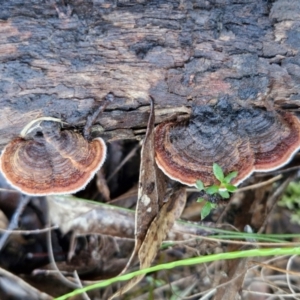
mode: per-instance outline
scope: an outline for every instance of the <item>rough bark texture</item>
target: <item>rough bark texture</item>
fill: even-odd
[[[142,129],[146,126],[149,108],[149,93],[156,99],[157,124],[169,115],[193,104],[209,103],[225,95],[234,101],[262,103],[292,103],[299,100],[300,82],[300,28],[300,2],[296,0],[279,0],[275,1],[259,0],[157,0],[153,1],[103,0],[85,1],[81,0],[59,1],[32,0],[28,1],[1,1],[0,22],[0,150],[19,133],[24,126],[33,119],[44,116],[58,117],[74,126],[82,127],[88,115],[109,92],[114,93],[115,99],[98,119],[108,138],[134,138],[136,129]]]

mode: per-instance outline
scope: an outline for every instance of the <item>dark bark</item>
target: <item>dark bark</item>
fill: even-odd
[[[140,0],[134,1],[120,0],[86,1],[76,0],[61,2],[36,0],[26,1],[1,1],[0,16],[0,77],[0,150],[21,131],[24,126],[33,119],[44,116],[58,117],[74,126],[82,127],[87,117],[110,91],[116,98],[99,117],[98,122],[107,134],[105,138],[134,138],[137,133],[135,129],[145,129],[149,110],[149,93],[156,99],[157,124],[170,115],[194,104],[209,103],[225,96],[240,103],[277,104],[298,102],[300,87],[300,28],[300,5],[298,0],[224,0],[146,1]]]

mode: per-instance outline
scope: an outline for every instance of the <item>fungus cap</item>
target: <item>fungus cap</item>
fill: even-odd
[[[235,108],[226,100],[220,100],[215,107],[206,105],[193,107],[192,114],[189,120],[178,122],[166,122],[157,126],[155,130],[155,150],[156,162],[160,169],[169,177],[186,185],[195,186],[197,180],[202,180],[205,186],[219,183],[212,171],[213,162],[219,164],[222,168],[225,175],[233,171],[238,171],[238,176],[232,180],[232,184],[237,185],[250,176],[254,171],[265,172],[276,169],[287,163],[300,148],[300,123],[297,117],[290,113],[282,111],[267,111],[261,108],[247,108],[241,107]]]
[[[34,195],[45,195],[74,193],[84,188],[103,164],[106,157],[106,147],[105,143],[101,138],[97,138],[90,142],[84,139],[81,134],[67,130],[61,131],[59,125],[52,122],[41,122],[41,132],[35,133],[32,138],[26,139],[18,137],[10,142],[4,149],[0,158],[0,169],[7,180],[11,185],[25,194]]]

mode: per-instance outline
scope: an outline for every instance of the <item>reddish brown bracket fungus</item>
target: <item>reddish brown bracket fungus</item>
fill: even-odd
[[[166,175],[175,180],[191,186],[195,185],[197,180],[202,180],[206,186],[219,182],[214,176],[212,169],[213,163],[218,163],[226,174],[236,170],[239,175],[231,182],[237,186],[255,171],[269,171],[280,167],[287,163],[300,147],[300,123],[297,117],[290,113],[282,111],[267,111],[261,108],[245,108],[241,107],[235,108],[226,100],[220,100],[214,107],[206,105],[193,107],[192,115],[189,120],[178,122],[168,122],[160,124],[155,130],[155,142],[156,162]]]
[[[61,131],[59,124],[53,122],[45,121],[40,124],[41,130],[28,139],[22,138],[17,138],[11,141],[5,148],[2,153],[0,160],[0,167],[2,172],[10,184],[25,194],[36,195],[63,194],[76,192],[84,187],[94,175],[97,170],[102,166],[106,156],[106,146],[104,142],[101,138],[97,138],[90,142],[84,139],[81,134],[68,130]]]

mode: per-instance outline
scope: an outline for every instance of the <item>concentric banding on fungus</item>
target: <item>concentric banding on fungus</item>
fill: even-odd
[[[290,113],[281,111],[267,111],[261,108],[245,108],[241,107],[234,109],[228,101],[221,100],[215,107],[206,105],[193,108],[193,112],[189,121],[175,122],[166,122],[157,126],[155,130],[155,152],[157,165],[169,177],[186,185],[195,186],[197,180],[202,180],[205,186],[219,183],[213,174],[212,166],[214,162],[221,166],[225,174],[234,171],[238,171],[238,176],[232,180],[232,184],[237,185],[250,176],[254,171],[263,172],[274,170],[286,164],[300,147],[300,123],[296,116]]]
[[[11,141],[3,150],[0,160],[0,167],[2,172],[7,180],[11,185],[25,194],[34,195],[40,195],[63,194],[74,193],[84,188],[91,179],[104,163],[106,156],[106,147],[105,143],[101,138],[97,138],[90,142],[86,141],[81,134],[69,130],[60,131],[60,128],[51,125],[50,122],[42,122],[42,135],[37,135],[30,139],[18,138]]]
[[[286,112],[282,111],[283,112],[278,112],[276,121],[274,126],[267,128],[264,136],[260,138],[261,142],[261,148],[254,148],[253,143],[251,141],[253,150],[255,153],[255,171],[260,172],[268,172],[279,168],[287,164],[291,160],[295,153],[299,151],[300,145],[300,123],[297,117],[291,113]],[[270,137],[278,135],[277,143]],[[277,134],[280,133],[280,136]]]

